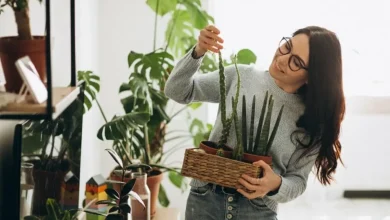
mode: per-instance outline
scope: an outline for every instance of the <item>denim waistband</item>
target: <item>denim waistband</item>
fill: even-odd
[[[224,187],[216,184],[208,183],[207,186],[208,184],[215,193],[230,195],[243,195],[239,193],[236,189],[227,187]]]

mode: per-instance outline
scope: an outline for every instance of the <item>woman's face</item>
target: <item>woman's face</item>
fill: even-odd
[[[281,41],[280,46],[276,51],[274,58],[269,68],[269,71],[272,77],[280,83],[286,86],[297,89],[307,82],[307,78],[309,59],[309,37],[304,34],[299,34],[291,38],[285,38]]]

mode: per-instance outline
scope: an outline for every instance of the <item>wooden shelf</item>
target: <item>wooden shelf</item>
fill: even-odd
[[[53,106],[52,108],[53,114],[52,118],[54,119],[64,111],[77,97],[80,92],[80,87],[54,87],[52,91],[53,93],[52,98],[53,102]],[[24,103],[11,103],[6,106],[0,110],[0,115],[26,115],[39,114],[43,115],[46,114],[47,106],[46,102],[39,104],[23,102]]]

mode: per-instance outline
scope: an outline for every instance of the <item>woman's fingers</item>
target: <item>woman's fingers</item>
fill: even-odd
[[[215,49],[214,48],[219,50],[223,48],[224,47],[220,44],[214,41],[214,40],[207,37],[202,36],[201,35],[200,40],[204,42],[208,45],[207,49],[211,49],[211,48]]]
[[[213,25],[208,25],[205,29],[209,31],[213,32],[217,34],[220,34],[220,30]]]
[[[201,36],[207,36],[205,37],[215,40],[213,41],[218,41],[219,43],[223,43],[224,41],[221,37],[217,36],[219,35],[214,32],[212,32],[206,29],[202,29],[204,30],[201,30]]]

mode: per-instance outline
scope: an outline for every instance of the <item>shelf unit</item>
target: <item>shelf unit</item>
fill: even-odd
[[[76,99],[81,90],[76,84],[76,77],[75,32],[75,0],[70,0],[70,12],[71,44],[71,82],[70,87],[52,87],[52,73],[51,50],[51,23],[50,0],[45,0],[46,30],[46,66],[48,98],[44,104],[23,103],[11,104],[0,110],[0,119],[22,120],[25,119],[35,120],[46,119],[53,120],[68,106]]]
[[[48,93],[48,97],[47,101],[41,104],[27,103],[29,102],[8,104],[5,108],[0,109],[0,124],[2,119],[7,120],[4,125],[16,122],[12,130],[7,128],[1,130],[0,135],[2,141],[0,144],[0,207],[0,219],[20,219],[19,208],[14,208],[20,206],[20,196],[21,166],[22,143],[23,135],[22,130],[25,120],[55,120],[65,110],[79,97],[84,97],[84,92],[85,82],[77,82],[76,74],[75,21],[75,0],[69,0],[70,4],[70,13],[71,63],[71,84],[67,87],[53,87],[52,82],[51,36],[51,0],[44,0],[45,5],[46,29],[46,67],[47,81],[46,85]]]

